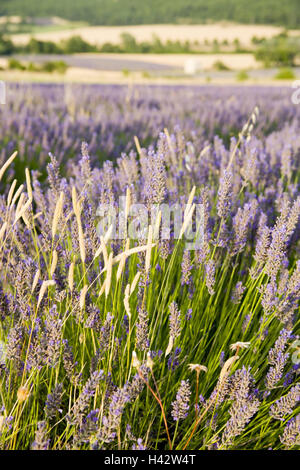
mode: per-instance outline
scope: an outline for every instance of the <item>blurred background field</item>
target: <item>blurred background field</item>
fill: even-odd
[[[293,80],[300,76],[300,54],[299,9],[296,1],[280,2],[276,0],[250,3],[243,0],[214,0],[208,3],[201,0],[186,2],[181,0],[160,2],[153,0],[140,4],[135,0],[116,1],[92,0],[73,2],[51,2],[33,0],[25,2],[14,1],[1,1],[0,13],[0,79],[16,81],[23,80],[104,83],[213,83],[217,84],[243,82],[259,84],[275,84]]]

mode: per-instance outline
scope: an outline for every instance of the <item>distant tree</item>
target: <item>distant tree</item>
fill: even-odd
[[[121,42],[121,46],[125,51],[126,52],[132,53],[133,52],[139,52],[137,43],[135,37],[130,34],[126,32],[125,32],[120,35]]]
[[[121,0],[117,2],[110,0],[53,0],[49,1],[33,0],[0,0],[0,15],[18,15],[24,17],[42,18],[56,16],[76,21],[85,21],[94,25],[125,25],[148,24],[177,23],[186,24],[213,21],[227,20],[241,23],[260,24],[272,24],[279,25],[292,29],[299,28],[300,18],[299,0],[290,0],[286,1],[278,0],[182,0]]]
[[[10,55],[16,51],[16,50],[13,43],[8,38],[7,40],[4,36],[0,35],[0,55]]]
[[[299,52],[299,41],[289,38],[282,37],[278,37],[271,40],[265,41],[255,52],[255,56],[256,60],[263,62],[265,66],[272,66],[289,67],[295,65],[295,60]]]
[[[22,63],[17,60],[13,58],[11,58],[8,62],[8,69],[13,70],[22,70],[22,71],[26,69],[26,68]]]
[[[44,63],[41,69],[43,71],[50,73],[55,72],[55,71],[62,74],[65,73],[68,67],[66,63],[63,61],[51,61]]]
[[[109,42],[105,42],[100,48],[99,51],[103,53],[117,53],[122,52],[122,48],[118,45],[113,44]]]
[[[218,52],[220,49],[219,43],[218,39],[214,39],[213,42],[213,50],[214,52]]]
[[[90,44],[84,40],[79,36],[74,36],[62,42],[61,42],[60,46],[64,53],[69,54],[77,53],[96,52],[98,51],[97,47]]]
[[[46,41],[39,41],[34,38],[31,38],[31,39],[24,49],[24,52],[27,52],[31,54],[61,54],[62,52],[61,48],[56,44],[54,42]]]
[[[253,36],[251,40],[251,41],[253,45],[258,45],[263,44],[266,40],[266,38],[265,37],[259,38],[257,36]]]

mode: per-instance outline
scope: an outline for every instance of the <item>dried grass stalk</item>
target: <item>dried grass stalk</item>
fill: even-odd
[[[0,171],[0,182],[6,170],[16,157],[18,152],[16,150],[11,156],[4,164],[1,168]]]
[[[63,204],[64,194],[65,193],[61,192],[58,200],[56,204],[56,205],[53,217],[52,226],[52,238],[54,239],[57,229],[60,217],[61,217],[62,212],[63,208]]]

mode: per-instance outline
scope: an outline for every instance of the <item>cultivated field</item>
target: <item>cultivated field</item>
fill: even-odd
[[[263,37],[270,38],[280,33],[283,28],[266,25],[241,25],[226,23],[221,24],[203,25],[150,25],[105,27],[105,26],[75,28],[57,31],[43,32],[35,34],[20,34],[12,35],[13,41],[17,44],[24,44],[28,42],[32,36],[40,40],[48,40],[56,42],[66,39],[75,35],[79,35],[85,40],[92,44],[96,44],[100,45],[106,42],[119,43],[121,34],[125,32],[132,34],[138,41],[150,41],[154,34],[163,41],[172,40],[187,41],[185,40],[203,42],[206,40],[212,41],[217,38],[220,41],[227,40],[231,42],[238,38],[243,46],[251,46],[251,39],[255,36],[259,38]]]
[[[300,219],[300,105],[293,104],[291,88],[254,87],[114,86],[7,84],[6,104],[0,106],[0,449],[67,450],[90,449],[123,450],[296,450],[300,447],[299,379]]]

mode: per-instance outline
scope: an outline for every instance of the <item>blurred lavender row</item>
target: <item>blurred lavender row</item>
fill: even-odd
[[[255,136],[261,137],[281,130],[281,134],[273,134],[271,138],[267,138],[268,150],[274,143],[274,138],[280,147],[276,151],[281,151],[283,140],[292,145],[294,139],[287,139],[287,134],[298,128],[300,116],[300,106],[293,105],[291,101],[292,90],[287,88],[267,87],[195,87],[173,86],[164,87],[154,86],[107,86],[95,85],[87,86],[79,85],[7,84],[7,104],[0,107],[1,134],[0,139],[0,165],[11,151],[18,147],[20,159],[26,159],[34,166],[44,165],[48,158],[48,152],[54,152],[59,162],[66,163],[70,157],[79,155],[82,140],[88,141],[90,154],[93,160],[115,159],[132,147],[134,134],[138,136],[142,145],[154,141],[166,126],[170,132],[179,125],[187,140],[191,140],[197,152],[201,150],[206,140],[218,135],[228,140],[230,136],[237,133],[256,105],[260,108],[261,113]]]

